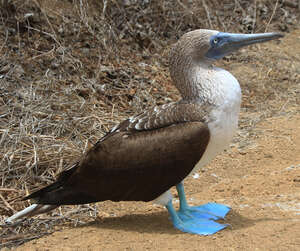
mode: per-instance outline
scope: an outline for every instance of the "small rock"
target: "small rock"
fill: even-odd
[[[273,158],[272,154],[265,154],[265,158]]]
[[[292,165],[286,168],[286,170],[291,171],[292,170],[296,170],[294,169],[300,168],[300,164],[296,165]]]
[[[293,179],[293,182],[300,182],[300,176],[296,177]]]

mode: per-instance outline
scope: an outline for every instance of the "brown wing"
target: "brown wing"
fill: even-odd
[[[120,123],[120,128],[114,130],[98,142],[94,147],[89,150],[85,156],[76,166],[69,170],[62,173],[57,182],[29,196],[28,198],[35,198],[40,204],[80,204],[106,200],[119,201],[149,201],[155,199],[164,192],[184,179],[191,171],[196,164],[200,159],[205,150],[209,140],[209,131],[203,122],[179,122],[175,124],[157,129],[137,130],[130,127],[130,120]]]

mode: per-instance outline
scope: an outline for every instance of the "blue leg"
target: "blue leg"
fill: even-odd
[[[179,196],[180,204],[180,208],[177,214],[179,218],[183,221],[188,221],[192,220],[196,222],[197,221],[201,221],[205,220],[210,221],[214,220],[223,219],[226,215],[229,212],[230,208],[224,205],[215,203],[209,203],[199,206],[190,207],[187,202],[185,197],[184,188],[182,183],[181,183],[176,186],[176,188]],[[225,227],[228,225],[222,225]]]
[[[182,220],[178,215],[172,204],[172,200],[170,200],[166,206],[167,209],[171,217],[171,220],[175,228],[176,228],[184,232],[195,234],[204,235],[209,235],[217,232],[221,230],[227,226],[218,223],[211,220],[204,219],[200,220],[199,219],[195,221],[194,219]]]

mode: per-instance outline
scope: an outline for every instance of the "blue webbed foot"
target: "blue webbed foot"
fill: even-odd
[[[211,220],[200,220],[196,221],[192,220],[186,220],[188,221],[174,222],[173,223],[174,227],[184,232],[195,234],[204,235],[210,235],[215,233],[225,228],[227,225],[222,224],[215,222]]]
[[[175,210],[172,204],[172,201],[169,201],[169,202],[166,206],[170,214],[172,222],[175,228],[176,228],[184,232],[195,234],[204,235],[208,235],[213,234],[225,228],[228,225],[221,224],[208,219],[201,219],[193,217],[179,217],[178,213]]]
[[[206,235],[213,234],[220,230],[224,229],[224,228],[229,225],[225,224],[221,224],[214,221],[215,220],[223,219],[230,210],[230,208],[224,205],[215,203],[208,203],[203,205],[190,207],[187,202],[185,196],[183,184],[179,183],[176,187],[179,196],[180,204],[180,208],[177,213],[175,210],[176,215],[174,217],[170,212],[174,226],[182,231],[186,232]],[[173,220],[176,216],[179,220]]]
[[[209,203],[199,206],[195,206],[191,207],[186,204],[186,205],[180,207],[180,209],[177,213],[180,219],[185,220],[193,219],[206,220],[214,220],[223,219],[230,210],[230,208],[224,205],[215,203]]]

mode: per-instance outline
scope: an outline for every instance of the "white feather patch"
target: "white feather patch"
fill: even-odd
[[[24,216],[35,210],[37,208],[38,204],[32,204],[32,205],[24,209],[23,210],[16,213],[10,217],[5,220],[6,223],[12,223],[16,220],[23,217]]]
[[[111,130],[111,132],[115,132],[119,125],[115,125]]]
[[[173,197],[171,191],[169,190],[165,192],[153,201],[156,205],[157,204],[161,205],[166,206],[169,201],[172,200]]]
[[[137,130],[142,130],[143,129],[140,123],[137,123],[134,128]]]
[[[130,118],[129,116],[129,122],[131,122],[132,123],[135,119],[134,115],[133,117],[132,115]]]

